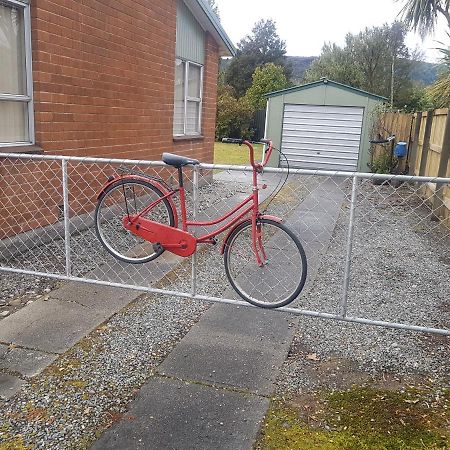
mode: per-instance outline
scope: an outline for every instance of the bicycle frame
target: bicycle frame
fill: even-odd
[[[176,210],[172,197],[178,193],[180,197],[181,220],[182,230],[188,238],[188,244],[184,243],[183,245],[190,245],[190,240],[195,239],[195,243],[192,252],[195,251],[196,244],[203,243],[216,244],[215,236],[232,227],[230,232],[226,237],[222,248],[222,252],[227,240],[234,228],[247,220],[251,220],[252,226],[252,247],[257,260],[258,265],[262,266],[266,259],[261,237],[261,231],[257,224],[258,217],[262,217],[259,211],[259,188],[257,182],[257,175],[262,172],[263,167],[268,163],[272,150],[272,143],[268,141],[269,145],[263,163],[255,163],[254,158],[254,149],[250,142],[246,141],[241,142],[249,147],[250,155],[250,161],[253,168],[252,185],[252,194],[245,199],[232,209],[219,218],[209,221],[187,221],[186,198],[186,193],[183,182],[182,167],[178,167],[179,185],[177,189],[164,193],[164,195],[142,209],[139,213],[128,219],[128,223],[125,228],[131,229],[132,225],[144,216],[155,207],[166,199],[168,199]],[[239,213],[230,220],[209,233],[199,237],[192,235],[189,231],[189,227],[207,227],[217,225],[225,221],[236,213]],[[159,225],[158,232],[163,237],[167,237],[170,242],[170,234],[174,233],[174,229],[167,226],[163,226]],[[166,248],[176,253],[175,248],[180,248],[183,244],[169,244]],[[274,216],[265,216],[277,221],[282,221]],[[251,211],[251,218],[247,217]],[[188,256],[189,254],[181,254],[183,256]]]

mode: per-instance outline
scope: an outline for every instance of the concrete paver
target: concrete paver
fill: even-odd
[[[170,449],[185,450],[237,449],[250,450],[260,427],[260,422],[255,417],[263,418],[268,406],[268,399],[198,384],[191,384],[176,380],[155,378],[142,388],[136,400],[132,403],[128,413],[124,416],[119,425],[105,432],[92,448],[94,450]]]
[[[133,418],[125,417],[118,424],[107,430],[93,448],[98,449],[233,449],[251,449],[255,441],[257,430],[265,415],[268,404],[267,398],[274,390],[274,382],[287,355],[295,329],[296,319],[282,313],[252,308],[239,308],[228,305],[215,305],[209,309],[175,348],[158,369],[159,374],[179,379],[175,381],[152,379],[142,390],[143,395],[130,404],[130,414]],[[302,233],[314,238],[306,243],[309,269],[308,284],[312,285],[321,258],[329,243],[344,195],[332,180],[328,180],[308,196],[286,222],[302,237]],[[207,396],[211,391],[224,392],[222,386],[242,391],[233,393],[237,399],[236,409],[244,397],[242,390],[252,399],[256,394],[262,403],[246,411],[247,421],[256,424],[256,428],[242,427],[241,421],[231,422],[231,431],[222,432],[222,420],[217,427],[217,415],[224,411],[220,398]],[[323,215],[324,222],[318,221],[317,214]],[[208,398],[202,405],[199,398]],[[223,296],[231,298],[227,291]]]
[[[7,399],[11,398],[16,392],[18,392],[25,383],[24,381],[17,377],[8,374],[0,373],[0,397]]]
[[[51,298],[66,302],[75,302],[88,308],[93,308],[98,311],[104,311],[113,314],[121,309],[138,296],[141,295],[139,292],[132,290],[99,285],[93,285],[85,283],[66,283],[61,287],[51,292]]]
[[[6,343],[13,343],[17,345],[50,353],[62,353],[70,348],[99,324],[112,314],[102,309],[89,308],[73,301],[63,301],[51,298],[47,301],[39,300],[3,320],[0,332],[0,341]]]
[[[130,412],[117,424],[105,432],[93,449],[251,449],[268,406],[267,396],[273,392],[275,380],[289,349],[297,320],[282,313],[227,305],[214,305],[182,340],[159,368],[160,374],[143,387],[138,397],[130,405]],[[45,352],[52,357],[67,350],[93,329],[139,295],[137,291],[70,283],[51,293],[49,301],[39,300],[3,320],[0,332],[0,342],[15,344],[37,350],[28,354],[27,350],[3,353],[3,359],[10,358],[6,368],[10,370],[15,365],[24,376],[31,376],[41,370],[40,352]],[[287,222],[299,234],[307,252],[309,269],[308,284],[312,283],[323,251],[328,245],[343,198],[342,193],[330,179],[308,196]],[[5,396],[20,389],[23,381],[8,374],[0,374],[0,394]],[[143,265],[136,276],[151,283],[157,279]],[[173,269],[180,260],[162,261],[163,273]],[[108,268],[112,277],[119,272],[126,274],[126,268],[119,264]],[[104,279],[110,277],[104,267],[92,273]]]
[[[4,345],[0,345],[8,351],[2,352],[0,349],[0,369],[7,369],[11,371],[20,373],[22,376],[29,377],[35,376],[54,361],[58,355],[46,353],[39,351],[20,348],[9,348]]]
[[[272,312],[254,308],[238,308],[228,305],[215,305],[206,312],[200,320],[180,342],[157,370],[162,374],[186,380],[192,380],[224,385],[246,390],[263,395],[269,395],[273,392],[274,384],[279,368],[286,358],[293,336],[297,319],[285,314]]]

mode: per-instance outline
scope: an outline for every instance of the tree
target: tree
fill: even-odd
[[[261,67],[257,67],[252,76],[253,83],[246,93],[246,96],[249,102],[255,110],[265,109],[266,104],[266,99],[264,95],[270,92],[283,89],[288,87],[289,83],[284,73],[283,67],[270,63],[269,63]]]
[[[304,79],[305,82],[313,82],[318,80],[323,77],[355,87],[361,87],[363,83],[361,73],[354,65],[350,52],[337,46],[336,44],[326,43],[322,48],[322,52],[319,58],[315,60],[305,72]]]
[[[422,38],[433,32],[439,15],[443,15],[445,18],[450,29],[450,0],[407,0],[401,11],[405,23],[411,30],[418,31]]]
[[[207,0],[208,3],[211,9],[215,14],[216,16],[219,20],[220,22],[220,17],[218,5],[217,5],[215,0]]]
[[[269,19],[257,22],[252,30],[252,34],[248,35],[239,42],[236,56],[232,60],[225,73],[225,81],[234,88],[238,97],[242,97],[252,84],[252,76],[257,67],[271,62],[278,66],[282,66],[286,77],[289,78],[290,71],[286,64],[285,53],[286,55],[286,47],[285,42],[281,40],[276,31],[276,27],[275,22]]]
[[[442,65],[441,73],[438,77],[437,81],[430,86],[427,91],[427,96],[434,108],[439,108],[448,107],[450,104],[450,47],[446,48],[441,48],[439,49],[443,56],[440,61]]]
[[[403,102],[407,92],[414,86],[410,79],[410,74],[413,63],[409,59],[409,52],[404,43],[406,31],[403,25],[395,21],[391,26],[387,24],[377,27],[368,28],[357,34],[347,34],[345,44],[342,48],[334,44],[325,44],[321,55],[312,65],[305,75],[305,81],[315,81],[322,77],[326,77],[385,97],[391,97],[394,103]]]
[[[226,85],[219,85],[218,92],[216,130],[216,139],[219,140],[224,137],[235,137],[239,138],[250,135],[250,125],[253,114],[254,111],[247,98],[243,97],[237,100],[233,95],[233,88]]]

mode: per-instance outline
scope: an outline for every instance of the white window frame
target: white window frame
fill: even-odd
[[[183,134],[174,134],[174,137],[193,136],[201,136],[202,132],[202,116],[203,94],[203,83],[204,65],[197,63],[181,58],[177,57],[176,60],[180,60],[185,64],[184,71],[184,107]],[[200,68],[200,97],[190,97],[188,94],[188,89],[189,69],[190,65],[192,65]],[[199,127],[199,132],[191,132],[189,133],[186,131],[187,113],[188,102],[195,103],[199,103],[199,115],[198,119]]]
[[[33,97],[32,68],[32,55],[31,32],[31,22],[30,7],[29,3],[17,0],[3,0],[3,2],[13,7],[22,8],[23,10],[24,26],[25,59],[26,95],[17,95],[0,93],[0,101],[13,101],[27,103],[28,121],[28,132],[29,140],[27,141],[9,142],[2,142],[0,137],[0,147],[8,147],[32,145],[35,144],[34,112]]]

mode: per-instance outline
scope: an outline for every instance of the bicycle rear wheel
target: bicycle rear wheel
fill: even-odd
[[[252,246],[252,228],[251,221],[245,222],[237,227],[230,236],[225,247],[224,256],[225,271],[232,286],[243,299],[256,306],[267,308],[275,308],[287,305],[299,295],[305,284],[307,272],[307,264],[305,252],[298,238],[289,228],[284,225],[269,219],[259,219],[258,226],[261,230],[261,238],[266,260],[262,267],[258,266]]]
[[[163,193],[154,185],[143,180],[126,179],[120,180],[108,187],[100,197],[95,210],[95,229],[98,238],[107,251],[121,261],[135,264],[148,262],[163,254],[153,249],[153,244],[135,235],[124,228],[122,220],[125,216],[136,214],[159,198],[163,197]],[[168,200],[164,199],[147,213],[141,217],[171,226],[175,225],[174,213]]]

